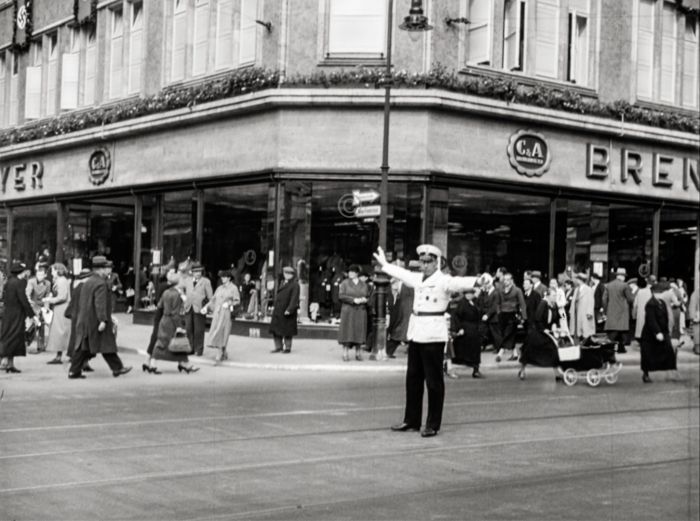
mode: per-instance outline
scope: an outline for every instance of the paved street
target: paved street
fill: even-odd
[[[165,374],[153,377],[137,371],[143,358],[125,353],[125,362],[136,367],[130,375],[114,379],[101,359],[92,362],[97,371],[82,381],[68,381],[64,367],[44,365],[49,355],[33,355],[21,360],[22,376],[0,375],[0,520],[190,519],[195,520],[252,519],[288,520],[413,519],[511,519],[696,520],[698,516],[698,361],[692,357],[681,364],[682,382],[666,382],[660,373],[651,385],[642,384],[638,367],[626,366],[617,384],[592,388],[580,383],[570,388],[554,383],[550,370],[532,369],[525,382],[518,381],[512,368],[490,369],[482,382],[467,378],[447,382],[445,421],[439,437],[424,440],[416,433],[391,433],[387,427],[402,417],[403,375],[398,372],[281,371],[204,366],[198,374],[178,374],[174,365],[161,364]]]

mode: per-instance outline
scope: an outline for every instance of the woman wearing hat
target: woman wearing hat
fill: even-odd
[[[181,352],[173,352],[169,350],[170,345],[177,333],[177,329],[183,327],[183,301],[179,287],[180,277],[178,273],[170,271],[167,276],[168,287],[163,293],[158,303],[158,308],[162,310],[162,314],[158,328],[157,339],[153,353],[149,358],[148,363],[142,366],[143,371],[152,374],[160,374],[154,360],[178,361],[178,372],[195,372],[199,369],[190,364],[187,353]]]
[[[283,280],[277,291],[274,302],[274,306],[269,330],[273,337],[275,347],[272,353],[284,352],[285,353],[291,353],[292,343],[293,337],[297,335],[297,314],[299,305],[300,287],[296,279],[296,272],[294,268],[290,266],[285,266],[282,271],[283,273]]]
[[[56,352],[55,358],[46,363],[51,364],[61,364],[62,352],[67,351],[70,334],[70,319],[64,315],[70,303],[70,283],[67,277],[67,268],[62,263],[55,263],[51,268],[53,284],[52,291],[52,295],[43,299],[44,304],[52,307],[53,315],[50,326],[46,349],[49,352]]]
[[[525,342],[522,347],[519,361],[521,365],[518,376],[521,380],[525,380],[525,369],[527,365],[533,365],[541,367],[552,367],[557,381],[561,379],[557,370],[559,363],[557,347],[547,333],[557,333],[559,321],[559,312],[557,304],[557,291],[549,288],[545,292],[545,297],[539,301],[533,313]]]
[[[360,267],[352,264],[348,269],[348,277],[340,284],[339,297],[342,304],[338,337],[338,343],[343,346],[343,361],[350,361],[349,349],[355,347],[355,359],[361,362],[362,358],[360,350],[361,345],[365,344],[367,337],[367,314],[366,307],[369,296],[369,287],[359,279]]]
[[[35,324],[39,325],[39,319],[35,316],[26,294],[27,277],[30,273],[29,268],[23,262],[13,261],[10,270],[10,275],[5,286],[3,295],[4,313],[0,335],[0,356],[2,360],[0,366],[8,373],[20,373],[21,371],[14,366],[14,357],[26,356],[25,331],[25,322],[28,317],[34,319]]]
[[[456,293],[448,306],[448,311],[450,315],[450,334],[452,339],[454,354],[452,362],[456,364],[461,364],[473,368],[472,378],[483,378],[479,370],[481,358],[481,337],[479,329],[482,314],[476,304],[476,291],[473,287],[465,291],[463,298],[461,293]]]
[[[645,306],[645,317],[641,340],[641,369],[643,373],[642,380],[646,383],[652,382],[648,372],[666,370],[676,370],[676,355],[671,343],[669,323],[669,315],[666,303],[663,300],[663,294],[669,287],[663,283],[656,283],[651,286],[652,296]]]
[[[232,323],[232,312],[235,306],[240,303],[240,295],[237,287],[233,282],[233,273],[229,270],[223,270],[218,273],[221,283],[217,288],[212,298],[207,304],[203,306],[200,312],[205,315],[210,308],[213,312],[208,341],[208,346],[219,350],[216,359],[217,363],[228,358],[226,351],[227,343],[230,335]]]

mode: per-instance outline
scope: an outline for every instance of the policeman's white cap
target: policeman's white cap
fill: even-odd
[[[438,259],[442,257],[442,253],[439,248],[433,245],[429,244],[422,244],[417,247],[417,252],[419,256],[424,255],[432,255]]]

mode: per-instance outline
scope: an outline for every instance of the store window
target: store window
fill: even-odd
[[[462,188],[449,188],[446,224],[437,219],[432,231],[434,237],[439,232],[447,236],[447,245],[442,247],[452,272],[461,275],[474,275],[485,272],[494,273],[498,267],[504,267],[520,281],[524,270],[539,270],[546,274],[548,268],[550,199],[541,197],[499,193]]]
[[[0,272],[8,273],[7,268],[9,268],[8,262],[10,262],[10,259],[8,259],[8,245],[7,234],[8,230],[7,227],[7,210],[4,209],[0,209]]]
[[[13,209],[12,255],[13,259],[17,259],[33,266],[39,256],[44,254],[44,251],[48,249],[50,263],[56,259],[57,215],[57,208],[55,204],[31,204],[33,205],[18,207]]]
[[[696,257],[696,241],[699,215],[697,211],[685,210],[661,209],[659,244],[659,261],[658,276],[683,280],[689,293],[691,292],[695,282],[694,277],[697,272]]]
[[[163,222],[162,263],[166,264],[172,260],[177,263],[181,262],[189,258],[194,259],[196,255],[196,228],[197,204],[195,192],[190,191],[169,192],[163,195]]]

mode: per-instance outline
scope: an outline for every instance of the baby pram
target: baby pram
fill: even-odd
[[[587,383],[593,387],[598,386],[603,379],[609,384],[614,384],[623,365],[615,360],[615,344],[611,342],[604,336],[591,336],[581,344],[576,343],[569,333],[567,332],[557,338],[547,333],[558,349],[560,363],[559,367],[563,377],[564,382],[568,387],[576,384],[579,378],[585,378]]]

